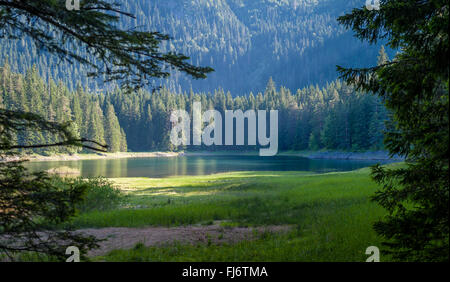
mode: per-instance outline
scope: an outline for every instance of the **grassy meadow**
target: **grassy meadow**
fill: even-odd
[[[130,250],[115,250],[104,256],[93,259],[104,261],[362,261],[366,260],[365,249],[370,246],[381,246],[382,239],[377,236],[371,227],[373,223],[385,215],[385,211],[369,199],[377,189],[376,184],[370,180],[370,168],[365,168],[356,171],[319,174],[303,172],[233,172],[202,176],[186,176],[157,179],[147,178],[124,178],[110,179],[125,195],[120,207],[110,210],[95,210],[82,213],[75,218],[71,224],[75,228],[170,226],[203,225],[220,224],[225,228],[240,226],[249,228],[268,225],[289,225],[293,228],[287,233],[260,233],[255,240],[247,240],[232,244],[197,244],[169,243],[162,246],[145,247],[140,243]],[[391,259],[381,254],[381,261],[387,261]]]

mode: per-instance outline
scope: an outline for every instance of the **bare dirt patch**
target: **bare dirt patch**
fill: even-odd
[[[201,244],[211,243],[215,244],[230,243],[234,243],[245,240],[251,240],[257,238],[259,234],[264,232],[281,233],[289,231],[292,227],[285,225],[279,226],[249,227],[224,227],[217,224],[204,226],[166,227],[127,228],[118,227],[116,228],[84,229],[78,231],[98,238],[107,240],[100,243],[100,249],[92,250],[87,255],[94,256],[104,255],[113,250],[118,249],[128,249],[132,248],[138,243],[142,243],[146,246],[157,246],[177,241],[182,243]]]

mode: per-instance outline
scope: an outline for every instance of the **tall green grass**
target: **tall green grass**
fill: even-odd
[[[127,208],[104,211],[93,211],[82,214],[73,221],[74,226],[78,228],[91,227],[111,227],[173,226],[194,224],[214,220],[229,220],[246,225],[301,224],[309,218],[320,217],[324,214],[333,213],[345,208],[363,205],[373,206],[369,199],[376,189],[375,184],[369,179],[368,170],[344,173],[312,174],[285,172],[262,172],[254,173],[246,172],[219,174],[207,176],[197,176],[170,178],[159,181],[155,179],[129,178],[111,180],[117,185],[126,191],[128,196],[126,204]]]
[[[106,211],[95,211],[82,214],[72,222],[77,228],[92,227],[118,227],[173,226],[210,223],[216,220],[225,220],[227,225],[252,226],[293,224],[293,230],[288,234],[267,234],[256,240],[240,242],[236,244],[210,245],[196,245],[173,243],[157,247],[145,247],[140,245],[131,250],[117,250],[96,260],[117,261],[365,261],[366,257],[365,252],[366,248],[373,245],[381,248],[381,240],[372,229],[372,224],[387,213],[369,199],[378,188],[370,178],[370,169],[362,169],[357,171],[325,174],[312,174],[297,172],[238,172],[218,174],[206,176],[190,176],[159,179],[139,178],[128,178],[112,179],[112,181],[128,195],[126,208]],[[381,260],[387,261],[391,259],[382,253]]]

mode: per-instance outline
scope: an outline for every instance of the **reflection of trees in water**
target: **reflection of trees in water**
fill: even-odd
[[[279,156],[275,158],[254,158],[250,156],[222,157],[224,156],[189,156],[170,158],[149,158],[129,159],[125,158],[117,159],[93,160],[88,160],[57,162],[33,162],[27,164],[31,171],[40,171],[65,167],[80,171],[82,177],[88,177],[103,176],[108,178],[129,177],[161,177],[191,175],[204,175],[216,173],[235,171],[300,171],[323,172],[349,171],[373,165],[378,162],[382,164],[389,163],[389,161],[347,160],[311,159],[287,156]]]
[[[81,177],[91,177],[100,176],[113,178],[122,177],[126,177],[127,173],[130,168],[127,167],[128,159],[122,158],[124,159],[116,159],[94,160],[87,160],[77,161],[79,169],[82,173]]]

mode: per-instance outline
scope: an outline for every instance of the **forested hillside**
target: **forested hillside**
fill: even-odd
[[[174,148],[169,138],[171,128],[170,117],[171,110],[186,108],[189,112],[194,101],[202,101],[203,111],[214,108],[223,114],[225,110],[242,109],[279,109],[279,150],[331,149],[354,150],[382,149],[382,133],[387,113],[378,96],[357,92],[351,87],[339,81],[328,83],[325,87],[311,86],[292,92],[285,87],[277,87],[271,78],[268,82],[264,91],[236,97],[221,89],[206,93],[202,92],[197,93],[191,92],[179,94],[163,89],[152,93],[144,90],[134,93],[124,93],[118,88],[110,92],[100,93],[89,93],[79,82],[75,90],[69,90],[62,81],[56,82],[51,80],[47,84],[40,75],[36,67],[29,69],[25,75],[12,72],[8,63],[0,68],[0,108],[28,111],[40,114],[49,120],[58,122],[73,121],[73,129],[78,135],[110,145],[110,151],[137,151],[191,149],[216,150],[233,149],[251,149],[244,147],[223,146],[217,147]],[[44,143],[55,141],[52,136],[45,136],[39,132],[26,132],[16,137],[19,144]],[[74,148],[55,148],[49,149],[37,149],[36,153],[77,152]]]
[[[364,1],[357,0],[174,0],[123,0],[121,9],[136,15],[136,19],[122,17],[121,27],[143,30],[155,30],[171,35],[173,39],[161,45],[162,50],[180,52],[190,56],[194,64],[213,67],[216,71],[205,80],[193,80],[179,73],[173,73],[167,81],[154,81],[154,86],[165,85],[170,91],[179,93],[190,90],[206,92],[221,88],[235,95],[242,95],[251,91],[263,91],[270,76],[292,91],[314,84],[325,86],[327,82],[335,80],[337,76],[336,65],[366,66],[375,64],[378,47],[366,45],[353,38],[350,33],[337,23],[336,18],[355,7],[364,5]],[[46,82],[51,77],[55,80],[62,79],[69,89],[75,89],[77,82],[94,92],[105,90],[106,86],[90,80],[85,75],[87,70],[78,64],[63,61],[38,50],[27,37],[17,40],[0,41],[0,64],[8,57],[13,71],[23,73],[35,65]],[[81,56],[84,50],[77,50]]]

